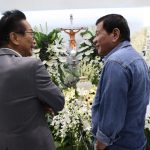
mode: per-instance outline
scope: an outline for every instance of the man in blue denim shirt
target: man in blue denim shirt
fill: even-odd
[[[130,30],[128,26],[127,22],[123,16],[115,14],[111,14],[102,17],[98,19],[96,23],[97,27],[96,32],[96,37],[94,38],[94,42],[99,55],[104,57],[104,67],[102,71],[101,78],[98,86],[97,91],[94,102],[92,108],[92,129],[95,140],[96,150],[103,150],[107,148],[109,150],[144,150],[146,143],[146,138],[144,134],[144,121],[146,110],[147,105],[149,101],[150,88],[150,84],[149,71],[147,66],[145,62],[141,56],[134,50],[130,43]]]

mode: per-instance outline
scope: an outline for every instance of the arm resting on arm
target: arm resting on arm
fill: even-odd
[[[35,76],[36,92],[38,97],[41,102],[48,105],[48,107],[49,105],[56,114],[57,112],[62,110],[64,106],[65,100],[64,102],[64,97],[62,93],[58,87],[52,82],[50,77],[45,67],[40,60],[39,62],[38,60],[37,66],[35,70]]]

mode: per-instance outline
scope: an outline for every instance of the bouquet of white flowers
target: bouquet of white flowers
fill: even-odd
[[[83,147],[87,149],[91,146],[92,141],[91,128],[91,107],[93,99],[95,94],[96,88],[97,87],[93,85],[89,91],[86,90],[86,93],[82,94],[82,97],[80,97],[75,89],[76,88],[69,88],[65,90],[64,89],[65,101],[66,99],[65,107],[58,115],[54,117],[52,123],[51,122],[52,132],[54,136],[54,140],[55,140],[58,147],[76,146],[75,147],[75,149],[83,149]]]

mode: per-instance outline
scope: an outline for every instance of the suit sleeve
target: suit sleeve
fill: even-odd
[[[36,65],[35,72],[35,81],[36,89],[36,93],[40,101],[47,104],[56,112],[61,111],[63,109],[64,105],[65,102],[64,97],[62,93],[58,87],[52,82],[48,72],[47,71],[45,67],[40,60],[38,60]]]

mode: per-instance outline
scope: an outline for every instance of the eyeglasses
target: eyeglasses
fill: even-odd
[[[23,32],[15,32],[19,34],[24,34],[28,33],[34,37],[35,33],[34,31],[27,31]]]
[[[25,31],[25,33],[28,33],[32,35],[33,37],[35,34],[35,32],[33,31]]]

